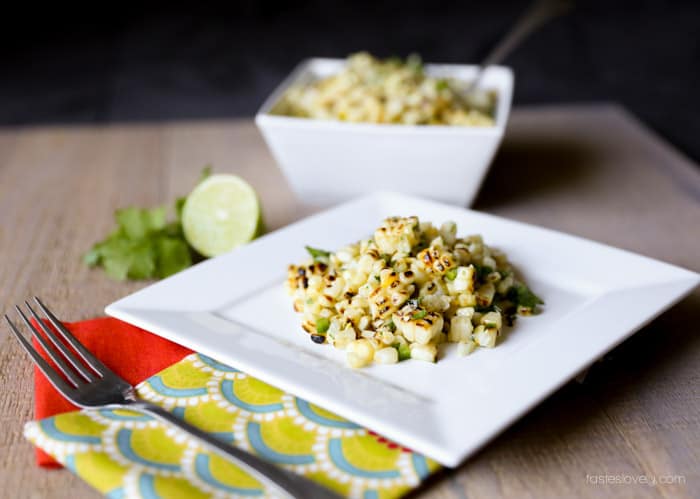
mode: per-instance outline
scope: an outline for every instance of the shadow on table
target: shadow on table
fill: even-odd
[[[532,137],[511,139],[506,138],[493,163],[474,205],[475,209],[485,209],[502,204],[506,200],[510,201],[541,196],[562,190],[576,191],[581,183],[596,174],[597,165],[595,147],[582,141],[554,139],[550,140],[544,137]]]

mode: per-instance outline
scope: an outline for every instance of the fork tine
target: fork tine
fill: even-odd
[[[75,373],[59,354],[50,346],[39,332],[31,323],[21,309],[17,306],[15,306],[16,309],[23,321],[30,330],[31,334],[36,337],[45,352],[51,359],[55,363],[58,368],[75,387],[80,386],[83,382]]]
[[[70,400],[72,399],[74,390],[60,377],[24,337],[6,314],[4,317],[23,349],[30,355],[37,366],[57,391]]]
[[[59,332],[63,338],[67,341],[89,366],[97,373],[104,377],[107,374],[113,374],[111,370],[98,359],[78,341],[49,309],[35,296],[34,300],[52,324]]]
[[[97,379],[95,375],[81,363],[79,359],[60,341],[51,329],[47,326],[42,318],[38,315],[27,301],[24,303],[40,327],[44,332],[51,342],[62,355],[72,365],[75,370],[79,372],[86,381],[92,381]]]

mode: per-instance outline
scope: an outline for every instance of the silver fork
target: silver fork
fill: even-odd
[[[275,497],[298,498],[339,499],[338,495],[298,475],[289,472],[217,439],[158,406],[137,398],[134,387],[114,373],[84,347],[62,324],[55,316],[38,298],[34,297],[35,302],[61,336],[62,340],[52,331],[30,305],[25,301],[26,307],[44,333],[46,338],[35,328],[20,307],[15,307],[19,315],[48,356],[65,378],[52,368],[20,331],[6,314],[5,318],[17,340],[54,387],[67,399],[77,406],[83,408],[128,409],[147,414],[177,427],[198,439],[210,449],[229,459],[263,483],[269,494]],[[77,354],[72,353],[67,345],[73,348]]]

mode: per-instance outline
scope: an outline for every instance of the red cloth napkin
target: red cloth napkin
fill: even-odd
[[[134,385],[180,360],[191,352],[191,350],[154,335],[144,330],[112,318],[99,318],[75,323],[65,323],[66,327],[97,357],[111,369],[130,383]],[[41,419],[77,409],[58,393],[39,370],[35,368],[35,419]],[[39,449],[36,449],[37,464],[45,467],[56,468],[61,467],[59,463]]]

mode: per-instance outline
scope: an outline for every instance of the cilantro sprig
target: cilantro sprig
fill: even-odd
[[[103,240],[95,244],[83,257],[84,263],[90,267],[102,267],[108,276],[117,280],[163,278],[178,272],[192,265],[195,260],[201,258],[189,245],[185,239],[180,222],[180,213],[187,198],[178,198],[175,203],[176,220],[168,221],[168,207],[142,208],[132,207],[116,210],[115,215],[116,228]],[[200,182],[210,174],[210,167],[205,167]]]

